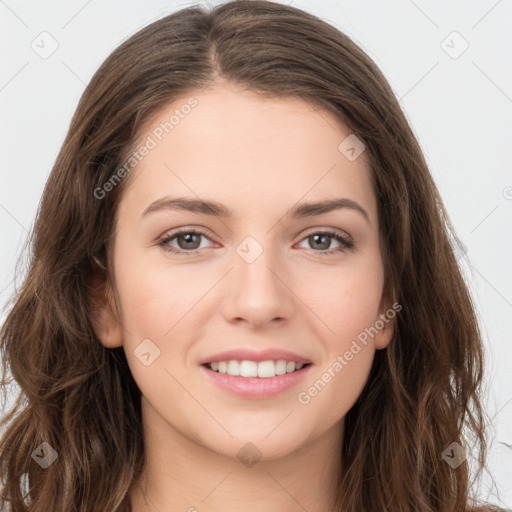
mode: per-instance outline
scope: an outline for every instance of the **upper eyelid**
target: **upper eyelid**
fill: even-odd
[[[209,234],[208,228],[188,227],[178,228],[167,231],[158,239],[161,240],[172,239],[181,234],[194,233],[209,239],[212,242],[216,243]],[[346,231],[339,228],[313,227],[307,229],[302,236],[299,241],[303,241],[308,236],[312,234],[321,233],[325,232],[331,236],[337,235],[342,237],[353,243],[354,241],[353,237],[348,233]]]

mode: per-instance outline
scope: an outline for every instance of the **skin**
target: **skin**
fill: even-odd
[[[265,99],[225,82],[218,82],[205,91],[182,97],[158,112],[139,132],[143,140],[193,95],[199,104],[138,164],[119,205],[114,254],[115,294],[102,287],[97,298],[101,306],[95,327],[100,341],[108,348],[123,346],[133,375],[142,393],[142,409],[147,463],[141,481],[133,485],[129,493],[134,512],[177,510],[234,512],[249,502],[251,512],[274,510],[329,512],[339,470],[344,418],[365,386],[376,350],[386,348],[393,334],[393,321],[388,322],[308,404],[300,404],[296,395],[310,387],[347,350],[362,331],[376,322],[392,305],[383,299],[384,271],[379,239],[377,205],[364,155],[351,162],[337,149],[348,133],[333,115],[297,98]],[[289,349],[314,361],[308,379],[275,397],[257,401],[239,397],[219,388],[202,375],[198,365],[203,357],[240,346],[257,350],[272,347]],[[174,209],[164,209],[141,218],[143,210],[165,195],[216,200],[234,211],[234,218],[225,219]],[[333,198],[350,198],[367,210],[370,223],[356,210],[343,208],[312,217],[291,220],[286,214],[298,202],[318,201]],[[176,256],[157,244],[166,233],[180,227],[205,229],[209,235],[187,240],[176,238],[166,244],[184,252],[199,247],[200,254]],[[354,248],[324,256],[318,252],[343,247],[333,237],[315,242],[309,236],[328,227],[354,239]],[[235,251],[246,236],[253,236],[264,252],[250,264]],[[161,354],[146,367],[133,352],[144,339],[151,339]],[[248,442],[252,442],[263,456],[252,468],[243,464],[236,454]]]

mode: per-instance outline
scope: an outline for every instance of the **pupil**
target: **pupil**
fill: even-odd
[[[195,249],[200,246],[193,247],[190,247],[190,244],[194,244],[193,240],[193,236],[199,238],[199,235],[192,233],[187,233],[189,234],[181,235],[178,239],[178,240],[182,239],[182,238],[186,240],[185,243],[185,247],[183,247],[181,243],[179,244],[181,248],[188,249]],[[197,244],[197,239],[196,242]]]
[[[309,238],[313,238],[313,239],[316,244],[317,238],[324,237],[327,241],[329,236],[330,235],[324,235],[326,234],[321,235],[317,234],[318,235],[313,235]],[[322,247],[319,248],[321,249],[328,249],[330,244],[329,241],[325,242],[325,240],[323,244],[321,242]]]

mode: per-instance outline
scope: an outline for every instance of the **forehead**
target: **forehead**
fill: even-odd
[[[371,185],[370,173],[364,152],[353,161],[344,154],[344,142],[350,134],[334,114],[298,97],[270,98],[227,84],[220,84],[203,91],[198,91],[180,97],[158,110],[138,131],[138,144],[150,147],[131,172],[131,182],[120,205],[120,210],[129,207],[140,215],[149,203],[165,195],[212,198],[229,206],[232,211],[245,215],[256,210],[260,212],[263,203],[270,210],[278,207],[280,213],[297,202],[344,197],[363,203],[371,216],[376,216],[376,206]]]

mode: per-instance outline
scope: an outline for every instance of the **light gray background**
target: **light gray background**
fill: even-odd
[[[512,508],[512,346],[510,342],[510,319],[512,315],[512,248],[511,237],[512,205],[512,129],[512,0],[451,1],[403,0],[387,1],[293,0],[294,5],[319,16],[345,32],[373,58],[390,82],[419,140],[457,232],[468,252],[461,253],[461,261],[477,307],[486,344],[487,372],[485,404],[493,425],[488,467],[496,486],[485,473],[481,486],[477,487],[478,496]],[[0,73],[0,237],[0,306],[4,306],[14,289],[14,267],[27,234],[32,225],[41,194],[83,89],[107,55],[122,41],[151,22],[193,2],[160,0],[101,2],[97,0],[44,1],[0,1],[0,41],[2,46]],[[41,52],[51,50],[51,41],[44,31],[57,41],[58,49],[44,60],[31,46],[39,46]],[[6,317],[2,309],[0,322]]]

